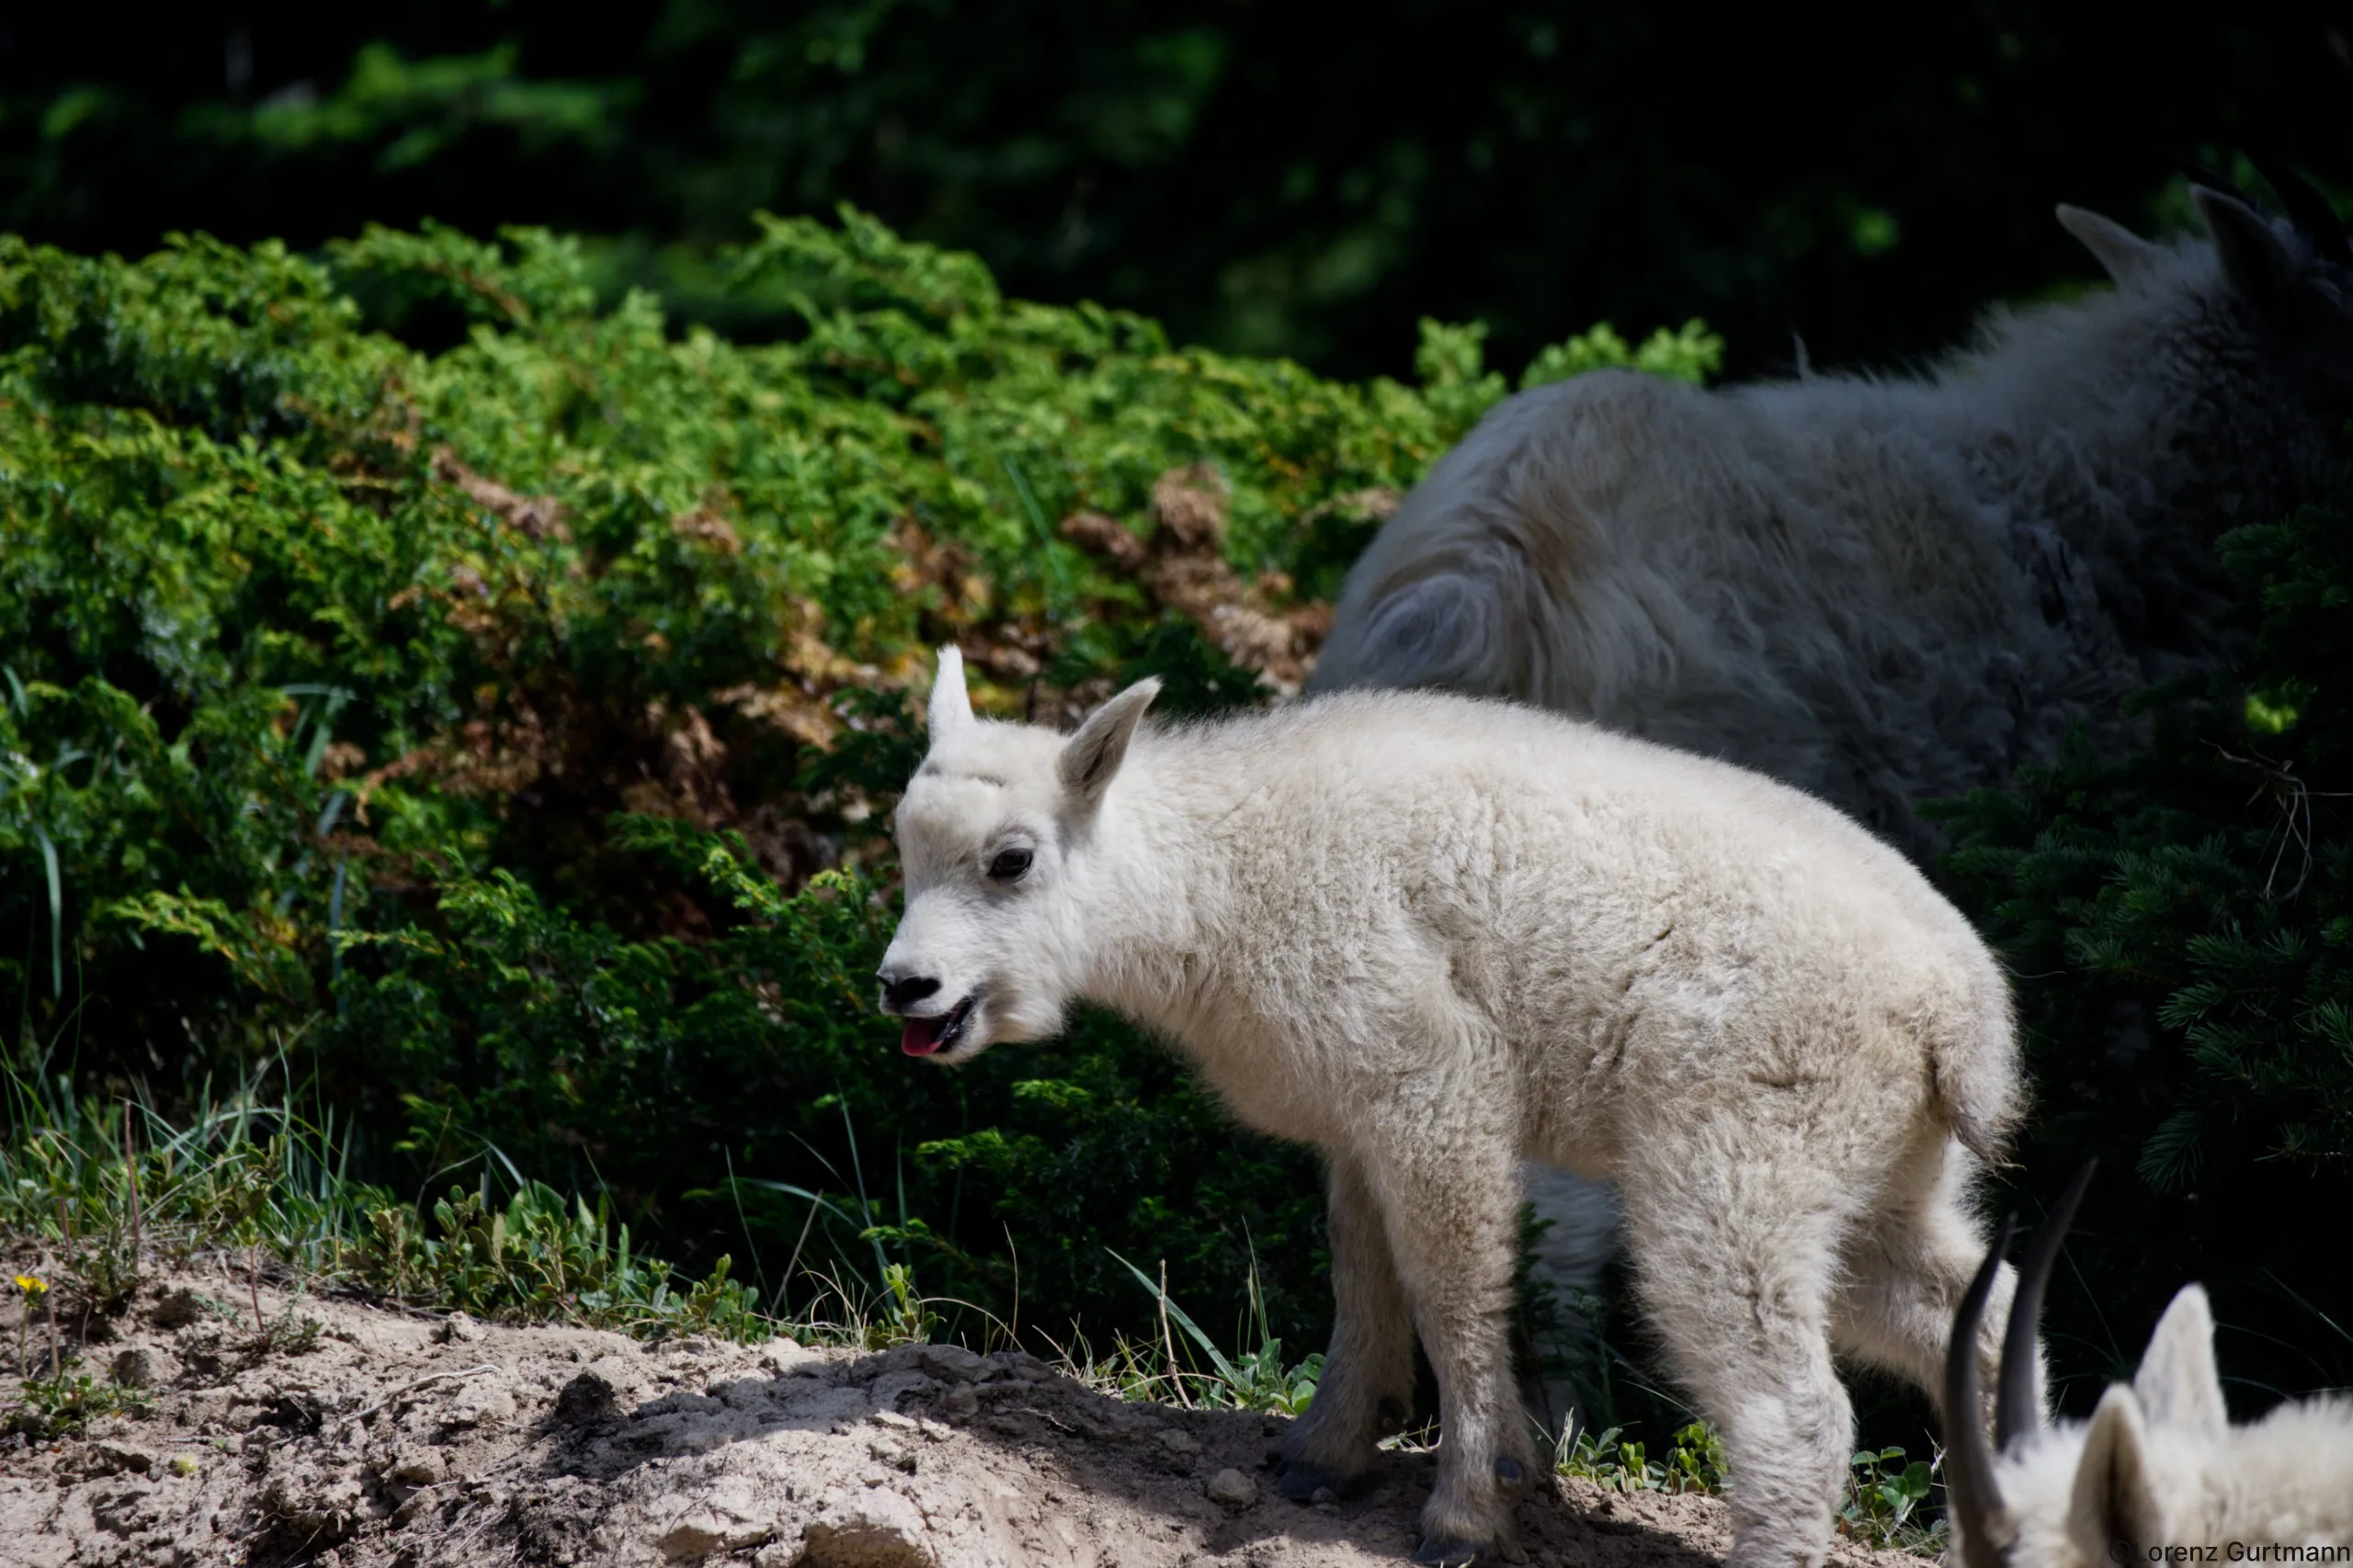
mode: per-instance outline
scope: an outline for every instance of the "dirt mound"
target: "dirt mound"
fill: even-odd
[[[1302,1506],[1273,1492],[1279,1419],[1118,1402],[1023,1355],[919,1345],[870,1355],[777,1343],[756,1348],[690,1340],[649,1346],[596,1330],[494,1327],[317,1299],[290,1304],[317,1332],[278,1333],[267,1348],[209,1298],[244,1299],[220,1283],[186,1279],[143,1296],[85,1359],[152,1386],[152,1411],[95,1421],[84,1436],[39,1442],[16,1435],[0,1454],[0,1533],[10,1561],[28,1566],[358,1563],[411,1568],[494,1562],[668,1565],[733,1561],[774,1568],[1228,1563],[1279,1568],[1397,1563],[1410,1557],[1434,1462],[1427,1452],[1392,1454],[1365,1499]],[[1724,1506],[1711,1497],[1615,1496],[1578,1482],[1543,1490],[1518,1512],[1526,1561],[1630,1568],[1701,1568],[1728,1546]],[[1866,1566],[1873,1558],[1842,1545],[1836,1561]]]

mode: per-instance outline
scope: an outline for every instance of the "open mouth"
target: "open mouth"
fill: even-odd
[[[962,1038],[979,997],[977,992],[968,994],[947,1012],[927,1017],[909,1017],[905,1021],[903,1038],[903,1051],[909,1056],[926,1056],[951,1046]]]

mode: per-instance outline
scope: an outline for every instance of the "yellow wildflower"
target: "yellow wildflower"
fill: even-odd
[[[18,1289],[29,1297],[45,1293],[48,1289],[47,1283],[37,1278],[20,1274],[15,1277],[15,1282]]]

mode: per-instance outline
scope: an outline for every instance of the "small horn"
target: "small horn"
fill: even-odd
[[[2062,202],[2054,210],[2058,222],[2087,248],[2116,284],[2126,285],[2143,276],[2168,254],[2165,248],[2143,240],[2121,225],[2097,213]]]
[[[2096,1167],[2097,1160],[2087,1160],[2075,1176],[2033,1238],[2020,1267],[2006,1329],[1995,1401],[1995,1440],[1997,1451],[2007,1452],[2015,1441],[2042,1430],[2043,1412],[2035,1390],[2036,1347],[2039,1316],[2044,1290],[2067,1230]]]
[[[1984,1308],[2017,1223],[2015,1214],[2005,1218],[1992,1247],[1958,1308],[1948,1350],[1944,1383],[1944,1416],[1948,1437],[1945,1467],[1949,1506],[1960,1532],[1964,1568],[2004,1568],[2006,1552],[1994,1535],[2006,1510],[1993,1472],[1993,1456],[1986,1444],[1978,1368],[1978,1346]]]
[[[2348,243],[2347,231],[2330,202],[2318,188],[2278,161],[2260,155],[2249,154],[2256,169],[2273,187],[2298,230],[2313,241],[2323,255],[2335,262],[2353,259],[2353,243]]]

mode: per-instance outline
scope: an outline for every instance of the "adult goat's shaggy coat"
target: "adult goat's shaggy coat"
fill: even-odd
[[[2121,1562],[2328,1561],[2261,1554],[2327,1546],[2353,1552],[2353,1403],[2337,1396],[2282,1403],[2250,1426],[2230,1426],[2212,1344],[2214,1323],[2202,1289],[2184,1287],[2162,1316],[2132,1382],[2109,1386],[2090,1422],[2047,1426],[2031,1391],[2033,1321],[2072,1200],[2049,1221],[2018,1277],[1997,1408],[1997,1452],[1973,1422],[1950,1433],[1946,1469],[1951,1509],[1953,1568],[2104,1568]],[[1955,1343],[1976,1340],[2007,1224],[1955,1318]],[[1946,1408],[1975,1406],[1981,1358],[1955,1356],[1948,1364]]]
[[[878,977],[912,1054],[961,1062],[997,1041],[1050,1035],[1077,999],[1112,1006],[1173,1042],[1245,1121],[1326,1153],[1337,1322],[1316,1400],[1290,1434],[1287,1490],[1343,1489],[1372,1465],[1382,1423],[1411,1399],[1416,1329],[1439,1383],[1444,1431],[1424,1558],[1460,1562],[1506,1535],[1509,1502],[1537,1473],[1506,1346],[1523,1155],[1621,1184],[1629,1243],[1651,1321],[1735,1465],[1736,1561],[1807,1565],[1822,1558],[1852,1437],[1833,1346],[1936,1389],[1953,1312],[1984,1250],[1963,1200],[1974,1163],[1995,1157],[2018,1109],[2018,1070],[2005,976],[1961,917],[1898,854],[1823,803],[1757,776],[1529,709],[1431,694],[1356,693],[1181,731],[1140,729],[1154,682],[1115,696],[1072,735],[972,717],[955,651],[946,649],[932,699],[930,750],[897,809],[907,904]]]
[[[1922,381],[1819,376],[1711,392],[1628,371],[1589,373],[1505,401],[1411,494],[1349,574],[1311,687],[1433,687],[1524,699],[1764,772],[1832,801],[1915,857],[1934,843],[1913,804],[2003,780],[2023,761],[2051,758],[2071,723],[2115,741],[2123,697],[2209,657],[2214,535],[2235,523],[2270,521],[2342,469],[2344,420],[2353,414],[2353,263],[2336,234],[2325,249],[2227,195],[2195,193],[2214,243],[2156,246],[2087,211],[2059,211],[2115,278],[2114,290],[1990,321],[1982,345]]]
[[[2342,470],[2344,425],[2353,407],[2353,255],[2316,197],[2311,235],[2268,221],[2231,195],[2194,192],[2212,241],[2159,247],[2079,209],[2058,213],[2114,278],[2114,290],[1989,321],[1981,345],[1921,381],[1826,376],[1709,392],[1631,372],[1591,373],[1507,399],[1408,498],[1349,574],[1310,688],[1430,687],[1519,699],[1764,772],[1838,804],[1916,859],[1937,847],[1914,802],[2003,782],[2023,762],[2051,759],[2072,724],[2109,750],[2130,739],[2122,699],[2214,655],[2207,615],[2221,587],[2211,540],[2234,523],[2270,521]],[[1608,1197],[1568,1175],[1531,1165],[1525,1187],[1549,1229],[1534,1271],[1557,1288],[1590,1288],[1608,1253]]]

